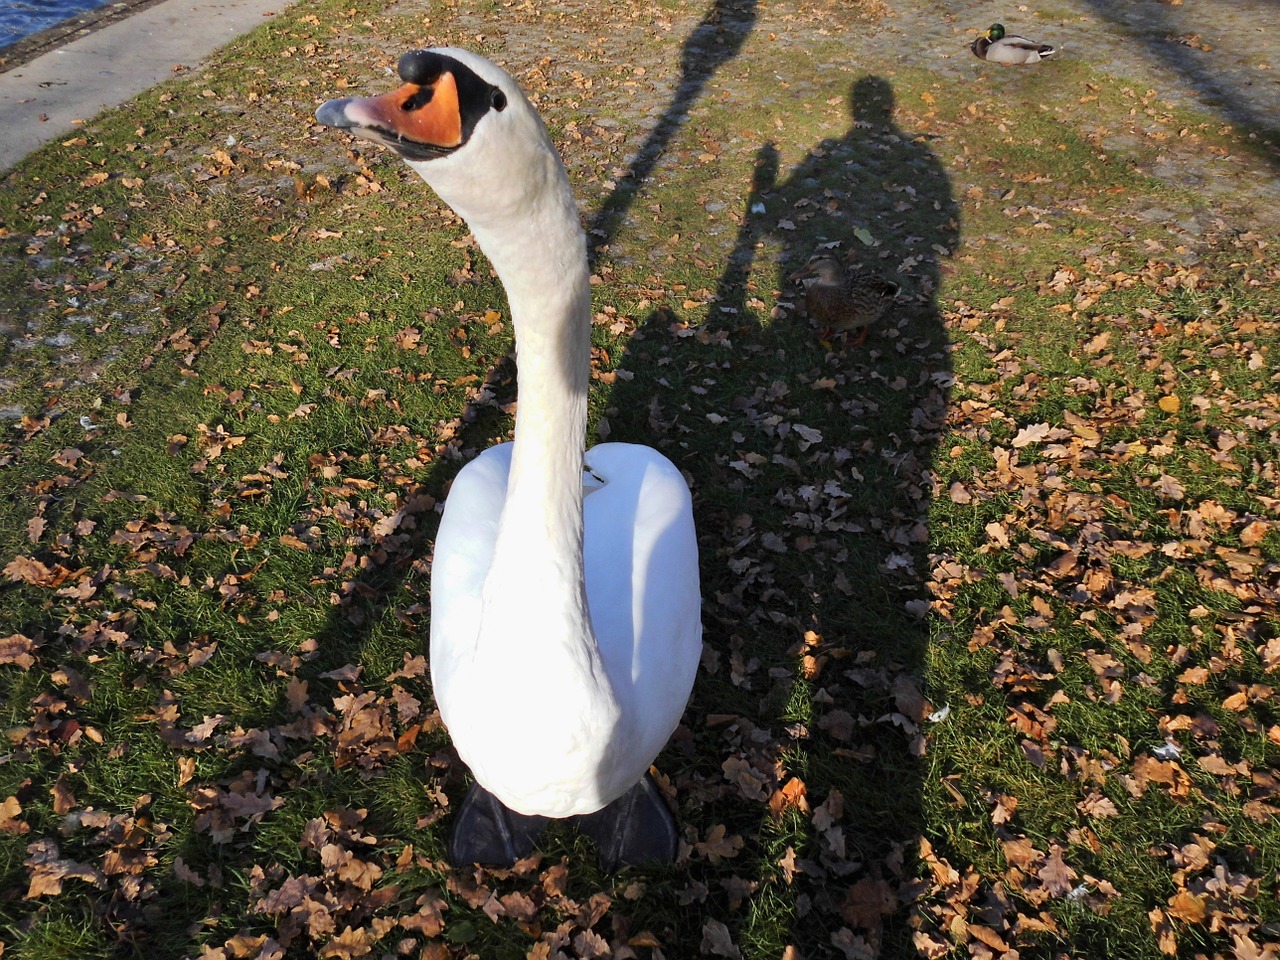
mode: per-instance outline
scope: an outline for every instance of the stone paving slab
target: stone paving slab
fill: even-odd
[[[57,48],[0,76],[0,171],[9,169],[36,148],[75,129],[77,120],[89,120],[105,109],[119,105],[172,75],[175,65],[194,66],[218,48],[261,24],[265,18],[288,7],[293,0],[167,0]]]

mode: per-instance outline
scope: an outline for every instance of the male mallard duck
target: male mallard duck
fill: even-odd
[[[509,866],[532,851],[547,818],[574,819],[598,844],[604,868],[675,856],[678,838],[675,821],[647,770],[681,720],[702,652],[698,556],[689,489],[678,468],[650,447],[620,443],[599,444],[584,452],[591,345],[591,291],[585,237],[566,171],[538,114],[506,71],[470,52],[448,48],[410,51],[398,61],[403,87],[381,96],[327,101],[317,112],[317,120],[393,149],[465,220],[507,291],[517,349],[519,406],[513,442],[493,446],[465,466],[453,482],[436,540],[431,579],[430,666],[434,696],[457,751],[476,780],[455,818],[449,860]]]
[[[1035,63],[1053,54],[1056,48],[1051,45],[1036,43],[1020,36],[1006,36],[1005,29],[1001,23],[991,24],[987,34],[973,41],[971,49],[975,55],[984,60],[1009,65],[1015,65]]]
[[[870,272],[848,272],[839,259],[829,252],[820,252],[811,257],[805,266],[790,277],[804,284],[805,305],[808,315],[824,328],[823,339],[829,338],[834,332],[860,331],[852,345],[861,344],[866,338],[870,326],[878,321],[888,312],[900,290],[899,285]]]

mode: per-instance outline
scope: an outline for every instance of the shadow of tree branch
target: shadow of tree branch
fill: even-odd
[[[707,83],[718,70],[737,55],[754,27],[756,18],[756,0],[715,0],[682,48],[680,74],[672,100],[642,146],[638,150],[629,168],[588,224],[588,240],[593,260],[615,237],[627,211],[668,147],[688,118],[687,111],[699,98]]]

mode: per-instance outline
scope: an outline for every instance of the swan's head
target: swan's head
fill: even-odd
[[[513,79],[504,70],[478,55],[454,47],[407,51],[399,60],[398,70],[403,86],[378,96],[329,100],[318,108],[315,119],[325,125],[339,128],[394,150],[467,220],[490,212],[511,214],[511,204],[519,204],[518,185],[545,182],[541,172],[560,165],[543,124]]]

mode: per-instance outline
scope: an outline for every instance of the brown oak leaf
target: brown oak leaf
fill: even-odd
[[[13,634],[7,637],[0,638],[0,664],[16,664],[24,670],[27,670],[36,663],[36,658],[31,654],[35,649],[35,643],[23,634]]]
[[[734,942],[726,925],[718,920],[710,919],[703,926],[702,937],[700,948],[700,953],[732,958],[740,960],[741,952]]]
[[[42,896],[61,894],[64,880],[79,879],[101,889],[105,886],[105,878],[101,872],[92,866],[61,858],[58,844],[50,839],[41,839],[28,846],[29,857],[24,863],[31,871],[29,886],[25,899],[32,899]]]
[[[874,929],[880,926],[884,917],[894,912],[900,906],[895,888],[883,879],[864,877],[849,888],[840,909],[841,917],[852,926],[867,929]]]
[[[738,835],[726,836],[727,830],[724,824],[717,824],[709,830],[705,840],[697,842],[694,846],[696,852],[714,864],[723,859],[730,859],[736,857],[745,845],[742,837]]]
[[[16,796],[10,796],[0,802],[0,833],[19,835],[29,833],[30,827],[25,821],[18,819],[21,813],[21,805]]]
[[[1046,890],[1053,896],[1062,896],[1070,892],[1073,887],[1073,881],[1077,872],[1062,860],[1062,849],[1056,845],[1052,845],[1046,862],[1040,869],[1037,874]]]

